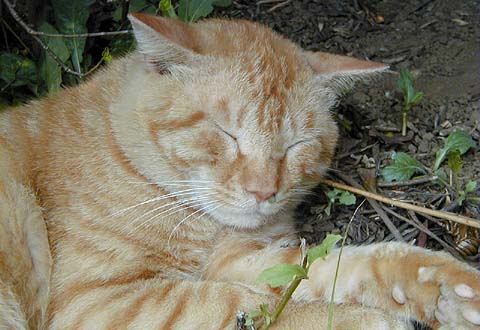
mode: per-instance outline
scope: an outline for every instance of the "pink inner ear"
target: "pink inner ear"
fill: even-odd
[[[160,34],[165,38],[172,42],[177,44],[185,48],[196,52],[197,48],[193,36],[192,27],[178,20],[155,16],[150,15],[141,13],[132,13],[131,15],[151,28],[156,31]]]
[[[368,73],[388,68],[388,65],[382,63],[360,60],[355,58],[321,52],[306,52],[308,62],[314,70],[316,72],[320,74],[351,72],[355,71]]]

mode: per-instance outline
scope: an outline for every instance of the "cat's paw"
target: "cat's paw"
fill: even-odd
[[[437,307],[434,313],[437,320],[441,325],[440,329],[449,330],[461,330],[480,329],[480,297],[477,291],[469,285],[461,283],[454,286],[453,288],[448,285],[444,284],[440,286],[440,295],[437,302]]]
[[[426,295],[434,293],[433,305],[428,306],[424,306],[426,313],[432,315],[439,325],[438,329],[447,330],[480,330],[480,273],[472,268],[465,265],[452,262],[453,263],[441,266],[419,267],[418,272],[417,282],[426,289],[422,292]],[[408,299],[407,295],[394,287],[392,295],[397,302]]]

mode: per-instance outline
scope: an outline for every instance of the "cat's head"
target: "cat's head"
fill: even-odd
[[[134,13],[130,18],[138,45],[139,59],[133,66],[126,82],[127,90],[113,113],[116,118],[114,129],[119,137],[128,136],[121,144],[134,166],[147,178],[176,196],[185,206],[191,205],[200,212],[205,212],[224,224],[245,228],[255,228],[285,209],[293,207],[309,189],[317,183],[331,162],[337,139],[337,127],[329,111],[334,104],[338,91],[347,84],[357,79],[386,69],[385,65],[331,54],[307,52],[263,25],[246,21],[222,20],[208,20],[191,25],[175,20]]]

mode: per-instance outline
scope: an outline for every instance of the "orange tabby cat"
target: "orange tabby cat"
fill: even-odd
[[[322,53],[306,52],[262,25],[244,21],[209,20],[193,25],[136,13],[131,19],[138,45],[138,52],[115,62],[82,85],[0,114],[0,329],[102,330],[107,329],[234,329],[235,313],[240,310],[249,311],[266,302],[273,306],[282,292],[253,284],[261,270],[281,262],[298,263],[299,249],[288,244],[295,240],[291,217],[296,201],[317,183],[332,159],[338,132],[328,110],[334,103],[336,92],[343,84],[386,69],[385,65]],[[408,329],[401,317],[414,318],[440,329],[480,329],[480,273],[444,253],[436,253],[397,242],[345,248],[335,294],[336,329]],[[273,329],[324,329],[326,325],[326,303],[330,296],[338,251],[334,251],[326,260],[314,263],[309,280],[303,281],[286,310]]]

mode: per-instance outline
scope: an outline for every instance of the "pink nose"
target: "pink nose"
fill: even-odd
[[[267,190],[263,191],[248,191],[253,194],[254,194],[257,202],[259,203],[267,200],[276,194],[278,192],[275,190]]]

